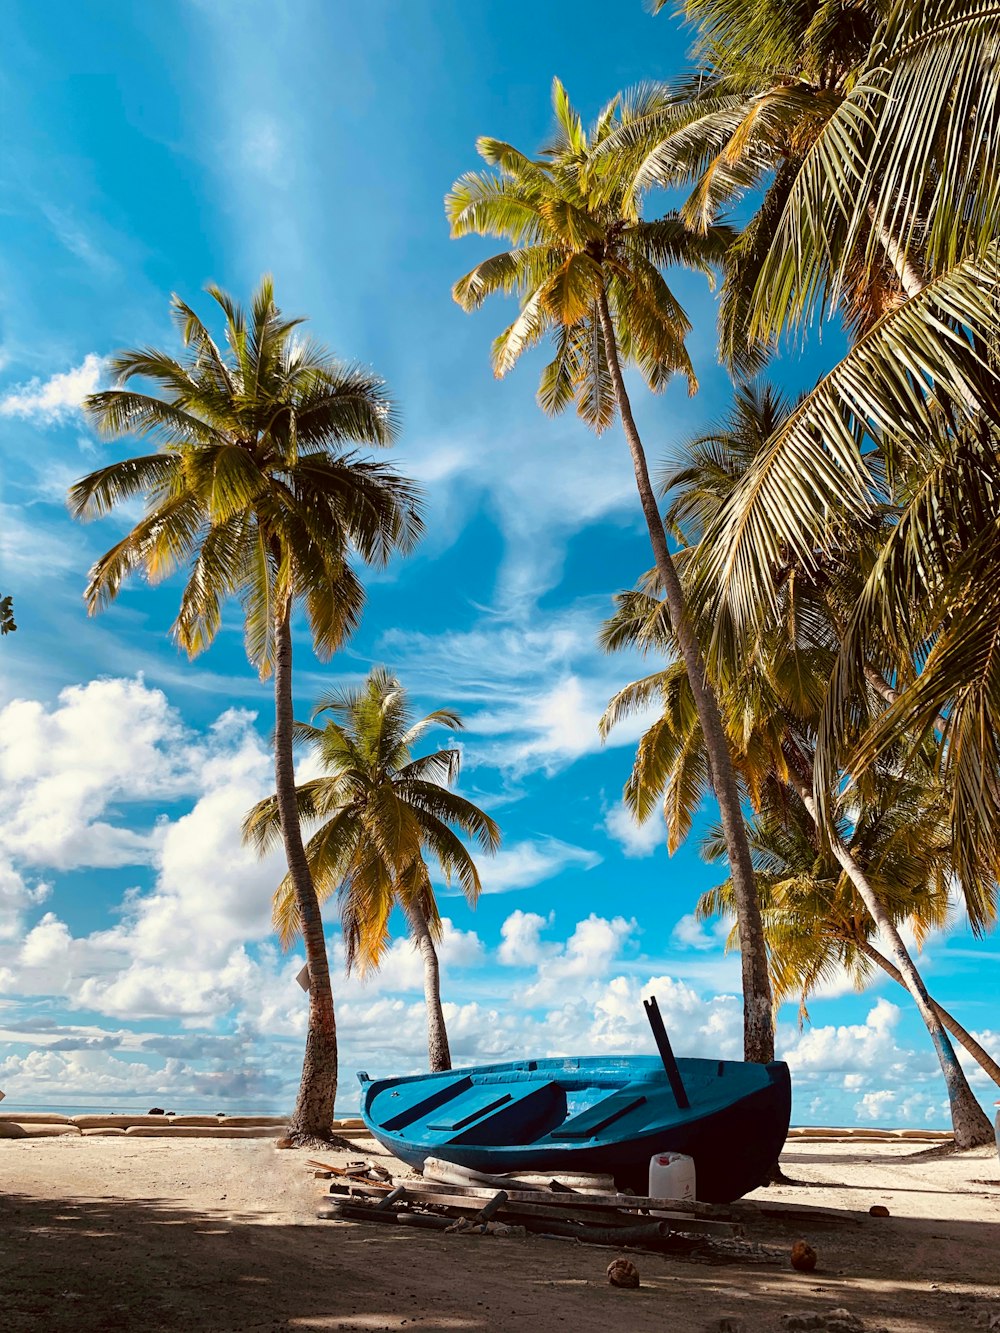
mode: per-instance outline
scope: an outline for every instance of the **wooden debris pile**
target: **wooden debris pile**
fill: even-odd
[[[546,1238],[658,1252],[705,1262],[788,1262],[783,1253],[745,1240],[743,1219],[728,1208],[693,1202],[626,1195],[573,1188],[555,1179],[544,1184],[503,1177],[478,1177],[430,1159],[421,1178],[392,1173],[363,1159],[342,1168],[312,1159],[309,1163],[318,1178],[331,1182],[316,1215],[324,1219],[410,1226],[455,1234],[516,1238],[530,1234]]]

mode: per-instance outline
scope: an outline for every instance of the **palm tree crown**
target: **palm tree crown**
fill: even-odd
[[[367,370],[338,362],[319,345],[295,335],[301,320],[285,318],[275,304],[272,281],[263,279],[247,312],[217,287],[208,289],[225,316],[227,348],[219,348],[198,316],[176,296],[171,307],[185,347],[181,358],[148,347],[123,352],[111,362],[119,387],[90,396],[85,405],[88,416],[106,437],[134,435],[155,441],[159,451],[118,462],[90,474],[70,489],[70,508],[78,517],[97,518],[133,496],[146,497],[146,516],[94,565],[85,596],[92,613],[115,598],[128,575],[141,570],[154,582],[190,566],[173,635],[191,656],[207,647],[219,628],[224,599],[237,594],[244,608],[248,657],[265,677],[274,666],[276,605],[303,599],[318,654],[328,657],[358,621],[364,594],[346,556],[353,547],[366,561],[384,562],[395,549],[407,549],[421,532],[417,488],[386,465],[358,457],[351,444],[390,445],[396,435],[397,415],[380,379]],[[148,381],[160,392],[152,394],[125,387],[136,379]]]
[[[517,294],[521,299],[520,315],[492,344],[495,375],[504,376],[523,352],[551,334],[556,354],[542,373],[537,399],[545,412],[555,415],[575,401],[579,415],[598,432],[613,422],[616,404],[600,307],[606,300],[617,336],[617,356],[639,368],[651,390],[660,392],[674,373],[683,373],[693,391],[696,381],[684,341],[691,325],[663,277],[660,268],[677,263],[708,273],[720,260],[733,234],[725,227],[710,227],[695,237],[676,216],[646,222],[639,214],[639,199],[618,179],[616,159],[599,151],[611,134],[645,112],[641,94],[631,102],[616,97],[600,114],[592,131],[587,133],[558,78],[552,83],[556,132],[534,160],[503,141],[485,137],[478,139],[477,150],[494,172],[469,172],[457,181],[445,201],[453,236],[488,235],[511,241],[514,247],[481,262],[453,286],[454,299],[466,310],[477,308],[493,293]]]
[[[378,966],[389,940],[389,919],[394,905],[424,918],[434,939],[440,935],[440,919],[426,863],[427,856],[438,863],[447,881],[457,880],[470,904],[476,902],[482,886],[473,857],[453,829],[473,837],[484,852],[495,852],[501,837],[497,824],[474,804],[448,788],[459,773],[460,751],[449,747],[415,758],[411,749],[431,728],[461,729],[462,721],[455,711],[442,707],[417,720],[399,681],[382,668],[375,668],[361,688],[336,691],[317,700],[313,718],[329,715],[324,725],[296,723],[296,739],[310,749],[324,770],[321,776],[298,785],[297,800],[301,820],[320,824],[306,848],[320,900],[339,894],[349,968],[356,960],[363,969]],[[278,840],[280,822],[274,796],[256,805],[244,823],[245,836],[263,853]],[[298,911],[287,876],[274,894],[274,925],[286,947],[299,931]]]

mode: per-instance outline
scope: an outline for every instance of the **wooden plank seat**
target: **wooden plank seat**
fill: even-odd
[[[647,1097],[632,1090],[619,1090],[596,1103],[567,1121],[549,1136],[555,1139],[587,1139],[595,1136],[612,1124],[644,1105]]]
[[[535,1081],[500,1089],[497,1085],[475,1085],[427,1120],[426,1129],[441,1144],[504,1144],[522,1142],[545,1132],[560,1122],[566,1111],[565,1092],[555,1081]]]

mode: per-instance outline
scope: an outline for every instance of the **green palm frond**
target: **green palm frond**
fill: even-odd
[[[552,96],[557,129],[552,141],[535,160],[496,139],[480,139],[477,148],[494,173],[469,173],[458,180],[445,200],[453,237],[474,234],[502,237],[514,248],[482,261],[454,285],[453,297],[466,311],[478,308],[493,292],[518,296],[520,313],[494,341],[491,360],[497,378],[506,375],[525,352],[547,338],[554,342],[554,355],[542,373],[537,399],[545,412],[556,415],[575,401],[579,416],[598,432],[610,426],[617,411],[600,313],[602,301],[609,301],[621,360],[638,367],[651,387],[658,391],[679,372],[694,386],[693,370],[683,343],[690,323],[662,277],[662,269],[677,263],[712,276],[734,238],[734,232],[711,219],[697,236],[674,215],[652,222],[640,218],[626,154],[612,150],[633,136],[634,122],[650,123],[664,114],[671,97],[651,88],[611,100],[588,131],[556,79]]]
[[[709,533],[705,577],[736,624],[758,623],[764,608],[773,609],[774,573],[791,552],[806,569],[816,569],[818,552],[834,538],[841,523],[872,514],[881,500],[864,450],[889,438],[901,449],[921,422],[933,434],[935,405],[943,399],[964,412],[999,392],[1000,382],[992,365],[968,340],[968,327],[1000,333],[1000,314],[992,294],[1000,281],[1000,251],[985,260],[965,259],[884,318],[851,348],[845,359],[808,394],[774,434],[767,447],[735,492]]]
[[[175,296],[171,311],[184,345],[180,357],[148,347],[122,352],[110,362],[118,387],[92,395],[84,405],[89,418],[105,437],[135,435],[154,440],[161,451],[101,468],[70,489],[70,508],[79,517],[97,517],[138,494],[147,496],[147,515],[94,566],[85,596],[92,612],[115,598],[126,578],[140,571],[153,582],[189,567],[174,636],[192,656],[208,647],[219,627],[224,599],[239,596],[246,615],[246,644],[251,661],[267,676],[274,658],[274,620],[292,598],[305,601],[319,652],[329,655],[355,627],[364,595],[348,559],[353,552],[376,564],[410,548],[421,532],[420,490],[387,465],[360,458],[349,445],[389,445],[398,431],[398,416],[381,380],[366,369],[338,362],[323,348],[297,336],[300,320],[286,318],[275,303],[272,281],[264,277],[246,311],[218,287],[208,289],[226,319],[226,346],[219,346],[191,307]],[[158,392],[138,392],[126,386],[138,377]]]
[[[299,816],[305,824],[316,825],[305,850],[320,897],[338,896],[349,965],[368,970],[378,967],[387,946],[393,905],[405,907],[414,893],[432,936],[440,930],[440,918],[428,875],[427,862],[437,862],[446,881],[456,880],[472,904],[482,889],[474,859],[459,834],[474,840],[482,852],[495,853],[502,835],[494,819],[449,787],[460,775],[460,751],[444,748],[414,757],[413,746],[435,727],[454,732],[462,726],[461,716],[452,708],[438,708],[416,719],[407,694],[398,679],[383,667],[374,667],[363,684],[338,687],[318,697],[312,717],[325,719],[324,725],[296,723],[294,738],[320,762],[322,775],[297,787]],[[262,852],[274,845],[281,832],[274,796],[256,805],[244,821],[244,838]],[[287,947],[299,932],[299,918],[290,883],[283,880],[274,897],[274,922],[283,944]]]

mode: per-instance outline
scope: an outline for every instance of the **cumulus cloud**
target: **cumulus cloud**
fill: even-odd
[[[0,848],[24,862],[62,869],[90,865],[116,866],[149,862],[157,841],[152,827],[142,833],[101,818],[116,800],[170,800],[195,786],[191,754],[180,719],[161,691],[148,689],[141,680],[97,680],[64,690],[52,709],[32,700],[15,700],[0,711],[0,770],[7,806],[0,832]]]
[[[611,838],[619,844],[626,856],[638,858],[650,856],[659,849],[666,847],[666,831],[662,817],[658,812],[639,824],[623,803],[610,807],[605,817],[605,828]]]
[[[94,353],[87,354],[80,365],[64,372],[54,374],[47,381],[37,378],[8,390],[0,399],[0,415],[31,420],[41,424],[58,424],[69,419],[80,410],[84,398],[98,390],[104,367],[103,359]]]
[[[20,932],[23,912],[42,902],[50,895],[51,887],[45,883],[30,885],[7,859],[0,857],[0,940],[16,938]]]
[[[502,965],[513,967],[529,967],[538,965],[559,946],[551,942],[542,942],[540,935],[542,930],[554,922],[554,913],[550,913],[547,918],[533,912],[527,912],[517,909],[501,925],[502,942],[498,950],[498,959]]]
[[[862,1024],[818,1027],[808,1028],[792,1040],[781,1054],[792,1070],[804,1072],[843,1073],[858,1069],[876,1069],[899,1076],[905,1072],[907,1054],[896,1045],[895,1034],[901,1015],[899,1007],[880,997]]]
[[[855,1110],[860,1119],[884,1120],[886,1116],[892,1114],[897,1098],[896,1092],[889,1089],[868,1091],[855,1106]]]

